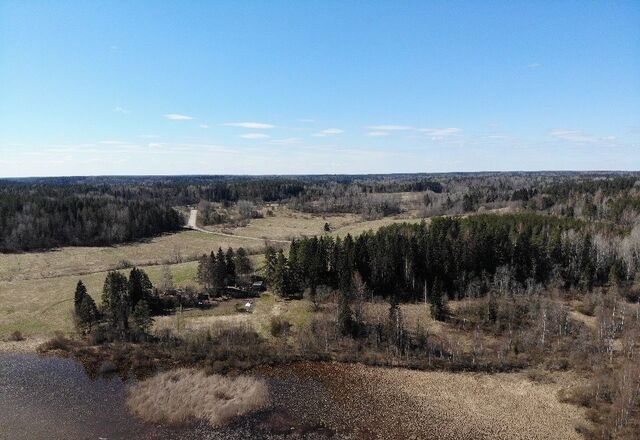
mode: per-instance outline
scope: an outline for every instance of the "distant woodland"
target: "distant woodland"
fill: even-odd
[[[464,214],[506,208],[512,211],[536,212],[569,219],[580,219],[630,231],[640,218],[640,187],[638,173],[542,173],[477,173],[317,176],[275,176],[75,177],[8,179],[0,180],[0,250],[5,252],[47,248],[68,245],[88,246],[120,243],[177,230],[183,225],[183,219],[175,208],[206,204],[201,216],[205,224],[225,223],[224,213],[216,211],[214,204],[237,207],[249,219],[259,215],[258,209],[266,204],[279,203],[298,211],[317,214],[354,213],[368,220],[403,213],[402,193],[419,193],[420,206],[415,206],[412,215],[422,217]]]
[[[0,187],[0,251],[16,251],[49,248],[61,246],[102,246],[149,237],[165,232],[178,230],[182,227],[184,220],[178,212],[165,204],[150,200],[120,197],[111,194],[86,192],[75,186],[51,188],[43,188],[19,185]]]

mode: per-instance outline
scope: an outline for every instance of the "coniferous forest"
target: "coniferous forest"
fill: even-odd
[[[184,221],[181,215],[168,205],[148,200],[129,199],[106,194],[83,194],[75,189],[67,189],[47,191],[31,190],[13,187],[0,189],[0,251],[13,251],[28,250],[66,246],[102,246],[140,239],[180,229]]]

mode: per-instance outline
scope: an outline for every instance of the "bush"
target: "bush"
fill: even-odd
[[[124,259],[122,260],[121,260],[117,263],[116,268],[118,270],[130,268],[134,267],[134,265],[131,261]]]
[[[9,337],[9,341],[15,341],[15,342],[24,340],[24,338],[21,332],[16,330],[12,333],[11,333]]]
[[[75,344],[73,341],[67,338],[60,332],[56,332],[55,336],[50,340],[45,342],[38,347],[38,351],[43,352],[54,351],[58,350],[61,351],[70,352],[73,348]]]
[[[288,335],[291,325],[288,321],[281,317],[277,316],[271,318],[270,323],[270,331],[271,335],[275,337],[279,337]]]

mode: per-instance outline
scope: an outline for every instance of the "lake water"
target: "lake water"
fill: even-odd
[[[249,439],[270,439],[288,437],[291,432],[296,438],[323,439],[334,436],[324,428],[304,419],[315,413],[318,407],[317,403],[311,403],[308,397],[322,395],[323,391],[316,382],[265,377],[273,393],[273,407],[268,411],[243,418],[224,428],[213,429],[204,422],[180,427],[160,426],[141,422],[128,414],[125,403],[127,383],[116,376],[91,379],[80,363],[72,359],[26,354],[14,354],[0,353],[0,440],[106,439],[159,439],[163,440],[184,439],[232,440]],[[295,407],[300,411],[293,417],[286,407]]]
[[[64,439],[175,439],[207,437],[209,429],[204,426],[193,426],[185,428],[171,428],[142,423],[136,420],[127,413],[125,405],[126,384],[118,377],[92,379],[87,376],[81,364],[73,360],[54,357],[43,357],[33,354],[0,354],[0,438],[13,440]]]

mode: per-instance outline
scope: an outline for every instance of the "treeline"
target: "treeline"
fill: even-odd
[[[320,176],[259,176],[85,177],[18,179],[0,179],[0,251],[10,251],[68,245],[104,245],[146,237],[180,227],[181,220],[171,206],[195,205],[203,201],[222,205],[255,206],[254,213],[263,203],[278,202],[300,211],[315,213],[356,213],[367,219],[374,219],[407,211],[426,217],[500,209],[541,212],[564,217],[615,223],[622,228],[630,229],[640,222],[640,186],[637,173],[542,173],[501,173]],[[213,225],[229,220],[212,210],[200,217]],[[422,194],[403,201],[398,193],[408,191]],[[241,218],[253,218],[252,214],[245,215],[241,213]]]
[[[220,203],[234,203],[240,200],[248,200],[256,202],[269,202],[282,201],[306,195],[316,197],[330,187],[354,188],[361,193],[385,193],[407,191],[419,192],[429,189],[439,193],[443,189],[438,181],[424,175],[338,175],[310,176],[301,175],[297,176],[126,176],[76,177],[34,178],[0,180],[0,187],[13,188],[14,191],[36,190],[67,191],[107,194],[126,199],[163,200],[173,205],[181,205],[196,204],[201,200]]]
[[[150,200],[118,197],[106,194],[82,193],[75,188],[60,189],[44,188],[27,188],[19,186],[0,187],[0,251],[6,252],[68,246],[101,246],[135,240],[180,229],[184,222],[182,216],[170,206]]]
[[[561,288],[588,291],[596,285],[603,285],[612,281],[623,283],[635,276],[638,253],[626,260],[603,236],[594,237],[592,228],[582,221],[532,214],[481,215],[464,218],[435,218],[431,223],[390,225],[375,232],[364,233],[355,238],[348,235],[343,239],[326,236],[307,238],[292,243],[287,258],[282,252],[268,251],[266,275],[276,290],[285,295],[308,288],[313,291],[322,284],[346,292],[353,292],[353,280],[356,272],[373,294],[382,296],[397,295],[400,300],[416,300],[444,294],[449,298],[484,295],[494,283],[501,283],[511,290],[552,283]]]
[[[548,213],[559,216],[595,220],[613,221],[627,227],[637,223],[640,216],[640,186],[637,175],[598,174],[594,175],[575,173],[555,175],[549,175],[545,173],[528,173],[524,175],[506,173],[502,174],[458,176],[440,179],[445,190],[441,193],[425,192],[422,215],[426,216],[459,214],[486,209],[508,208],[515,210],[525,210]]]

